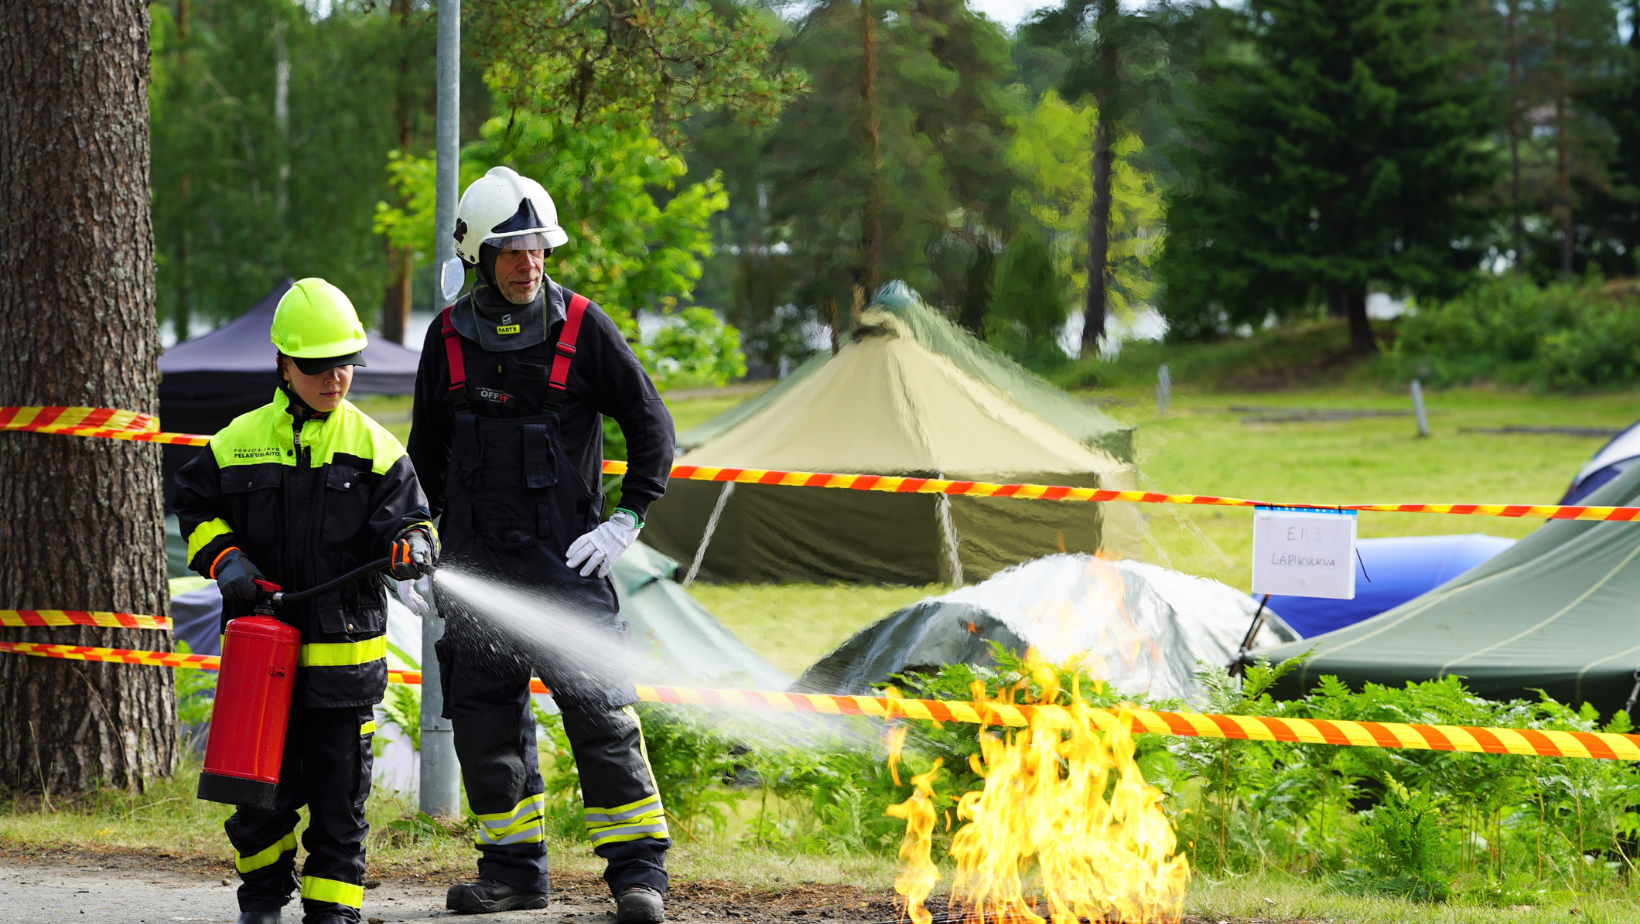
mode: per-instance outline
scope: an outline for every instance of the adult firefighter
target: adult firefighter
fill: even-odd
[[[542,185],[499,166],[469,186],[460,200],[455,235],[457,255],[477,274],[471,293],[443,311],[426,333],[418,373],[409,452],[436,515],[451,566],[542,596],[555,616],[536,614],[540,636],[559,642],[532,646],[496,638],[484,613],[441,590],[437,602],[447,627],[437,650],[445,701],[470,805],[480,820],[478,880],[451,886],[446,907],[461,913],[478,913],[546,907],[549,893],[542,792],[528,686],[532,672],[546,681],[561,712],[582,787],[585,823],[596,854],[604,858],[620,924],[650,924],[663,920],[664,857],[670,841],[661,801],[643,747],[632,681],[626,672],[616,596],[608,575],[615,559],[635,540],[649,504],[663,493],[674,447],[672,421],[653,384],[609,317],[596,305],[552,281],[544,273],[544,258],[569,240]],[[603,415],[616,420],[627,440],[628,468],[619,505],[602,524],[601,464]]]
[[[313,587],[390,554],[396,578],[413,579],[432,567],[438,548],[429,513],[405,450],[393,436],[345,400],[355,365],[362,365],[366,336],[346,295],[320,278],[299,280],[279,301],[270,336],[278,351],[279,386],[271,403],[232,420],[177,476],[176,508],[193,570],[217,582],[223,594],[223,621],[252,614],[260,577],[293,591]],[[241,924],[275,924],[298,886],[308,924],[339,924],[360,920],[367,827],[363,811],[371,785],[373,709],[386,691],[386,597],[381,581],[367,578],[323,595],[281,606],[278,617],[301,631],[301,645],[279,781],[271,810],[240,804],[225,825],[242,883],[238,891]],[[295,872],[297,810],[306,804],[310,820],[302,839],[308,853],[299,882]],[[254,732],[219,728],[213,734]]]

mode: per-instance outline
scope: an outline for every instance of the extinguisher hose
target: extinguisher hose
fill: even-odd
[[[373,573],[387,569],[391,564],[391,557],[384,557],[354,569],[338,577],[317,586],[300,591],[279,593],[274,596],[277,603],[292,603],[335,590]]]

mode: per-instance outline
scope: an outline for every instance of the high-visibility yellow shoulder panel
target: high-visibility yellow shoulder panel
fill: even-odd
[[[233,466],[278,463],[294,467],[293,436],[290,424],[291,418],[286,411],[287,400],[283,392],[277,392],[273,402],[237,417],[211,438],[209,445],[220,469]]]

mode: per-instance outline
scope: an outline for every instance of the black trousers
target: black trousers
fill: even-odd
[[[299,889],[307,922],[360,921],[367,827],[363,811],[371,786],[373,719],[372,707],[318,708],[303,706],[299,697],[292,707],[274,809],[268,810],[240,806],[224,825],[235,852],[235,865],[243,881],[237,893],[241,911],[273,911],[281,909]],[[297,810],[306,804],[310,819],[301,841],[308,854],[299,881],[295,869]]]
[[[534,719],[529,707],[530,664],[524,658],[501,658],[492,644],[462,644],[473,635],[454,630],[439,642],[438,652],[445,691],[445,716],[450,719],[470,807],[482,823],[477,842],[479,875],[521,889],[544,892],[549,890],[548,865],[544,841],[544,782],[540,774]],[[637,884],[665,893],[668,880],[663,861],[670,842],[664,811],[644,747],[638,716],[630,704],[631,698],[606,689],[605,695],[577,697],[556,694],[578,774],[584,802],[584,821],[596,854],[608,862],[604,878],[614,894]]]

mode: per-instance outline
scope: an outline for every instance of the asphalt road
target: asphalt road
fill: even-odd
[[[77,924],[170,924],[176,922],[234,922],[238,913],[235,892],[238,879],[224,880],[221,875],[158,868],[131,857],[88,858],[82,853],[71,860],[0,856],[0,924],[36,924],[60,920]],[[388,924],[455,918],[444,907],[444,888],[385,883],[366,891],[363,914],[367,922]],[[555,924],[601,924],[612,920],[611,903],[569,900],[556,900],[550,909],[485,916],[484,921],[498,923],[551,921]],[[294,924],[301,921],[301,906],[295,900],[284,909],[283,921]]]

